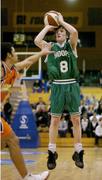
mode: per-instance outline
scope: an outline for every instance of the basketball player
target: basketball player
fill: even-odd
[[[71,25],[65,22],[61,14],[59,12],[58,14],[58,18],[60,25],[56,31],[55,35],[56,37],[56,43],[51,43],[51,50],[55,51],[55,53],[47,56],[47,65],[49,78],[52,80],[51,95],[51,122],[49,132],[49,136],[48,155],[48,159],[47,163],[48,169],[54,169],[56,166],[56,160],[58,156],[57,152],[56,151],[56,139],[58,132],[58,128],[60,119],[64,109],[69,111],[73,125],[74,144],[75,150],[74,154],[73,154],[72,158],[75,162],[75,165],[79,167],[79,168],[83,168],[84,167],[83,158],[84,151],[82,147],[81,138],[80,113],[79,115],[80,95],[79,85],[77,81],[79,72],[78,73],[77,64],[77,49],[78,33],[76,29]],[[49,31],[50,31],[56,28],[50,25],[46,25],[42,30],[37,36],[34,41],[36,45],[40,48],[45,44],[46,46],[50,44],[43,40],[45,36]]]
[[[9,94],[11,91],[12,86],[14,82],[18,75],[18,70],[24,69],[23,68],[31,65],[37,61],[40,57],[49,53],[50,53],[49,48],[47,47],[42,49],[42,51],[38,52],[38,54],[31,56],[24,60],[25,61],[19,62],[17,64],[17,55],[16,55],[14,47],[9,43],[2,43],[1,48],[1,77],[1,100],[3,104],[7,101],[6,100],[9,96]],[[48,178],[49,172],[47,171],[42,172],[41,174],[35,175],[28,173],[24,161],[19,145],[18,139],[15,134],[2,115],[1,118],[0,124],[1,130],[1,148],[6,148],[4,147],[8,146],[11,158],[13,162],[19,173],[24,180],[44,180]]]

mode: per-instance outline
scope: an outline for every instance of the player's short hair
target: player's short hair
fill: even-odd
[[[10,53],[11,54],[12,49],[13,45],[10,43],[3,42],[2,44],[1,42],[1,60],[4,61],[5,61],[6,57],[7,57],[7,53]]]
[[[61,24],[60,27],[59,25],[57,29],[56,27],[56,32],[61,28],[63,28],[66,32],[66,33],[69,38],[69,33]]]

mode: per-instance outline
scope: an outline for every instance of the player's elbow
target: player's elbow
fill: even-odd
[[[34,40],[34,44],[37,45],[38,43],[38,41],[36,37]]]
[[[72,36],[78,37],[78,32],[75,28],[72,33],[74,35]]]
[[[34,40],[34,42],[36,45],[40,43],[40,40],[38,36],[36,36]]]
[[[41,48],[41,44],[40,46],[41,43],[38,38],[35,38],[34,41],[35,45],[40,48]]]

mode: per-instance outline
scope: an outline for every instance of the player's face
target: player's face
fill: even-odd
[[[56,32],[56,41],[61,44],[62,43],[65,41],[68,36],[67,37],[66,30],[65,29],[61,27],[62,28],[59,28]]]
[[[11,47],[11,53],[12,57],[11,55],[12,64],[15,64],[18,60],[18,58],[15,50],[14,47]]]

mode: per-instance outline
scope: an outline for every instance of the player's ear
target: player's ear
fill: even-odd
[[[66,34],[66,38],[68,39],[68,34]]]
[[[66,37],[68,40],[70,35],[69,32],[66,32]]]
[[[12,56],[12,54],[8,52],[7,54],[7,58],[11,58]]]

